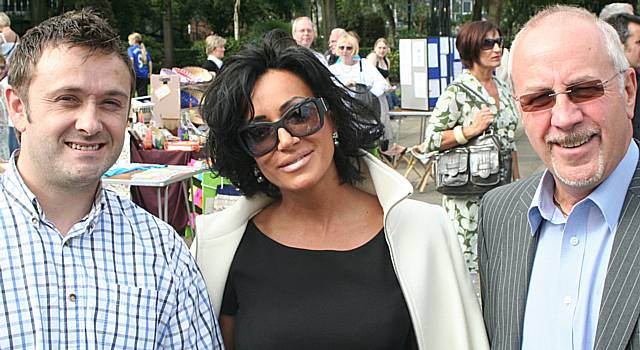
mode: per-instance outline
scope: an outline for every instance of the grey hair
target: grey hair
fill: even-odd
[[[297,24],[305,20],[310,22],[315,33],[315,28],[313,22],[309,17],[305,16],[301,16],[294,19],[292,23],[292,34],[294,34],[296,30]]]
[[[610,17],[617,14],[624,13],[632,15],[634,14],[633,7],[630,3],[612,3],[603,7],[599,15],[599,18],[606,21]]]
[[[220,36],[216,35],[210,35],[205,38],[206,45],[206,53],[209,54],[219,47],[224,47],[226,43],[226,39]]]
[[[556,15],[571,15],[589,21],[594,24],[602,35],[606,47],[605,49],[616,72],[624,71],[629,68],[629,63],[624,53],[624,49],[616,31],[611,25],[595,16],[584,8],[574,6],[562,5],[553,5],[539,12],[527,22],[517,34],[512,44],[511,53],[509,57],[509,73],[512,77],[513,57],[518,49],[520,40],[524,37],[526,33],[539,25],[547,18]],[[619,80],[621,89],[623,86],[623,80]]]
[[[8,15],[4,12],[0,12],[0,28],[9,27],[10,27],[11,23],[11,21]]]

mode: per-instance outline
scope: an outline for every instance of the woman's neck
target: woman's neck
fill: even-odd
[[[480,83],[484,84],[489,83],[493,81],[493,68],[487,68],[481,67],[477,64],[475,64],[469,71]]]
[[[355,59],[354,61],[353,56],[342,56],[342,62],[346,65],[354,65],[355,63]]]

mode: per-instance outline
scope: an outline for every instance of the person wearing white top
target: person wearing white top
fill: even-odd
[[[305,47],[310,50],[318,59],[324,65],[328,67],[327,59],[322,54],[311,49],[311,46],[316,37],[316,33],[314,24],[309,17],[303,16],[295,18],[292,24],[292,36],[298,45]]]
[[[390,89],[390,84],[368,60],[363,59],[356,61],[353,57],[359,53],[359,47],[357,39],[350,34],[346,34],[339,39],[336,45],[336,52],[340,59],[339,61],[328,67],[332,74],[345,86],[350,89],[354,89],[357,84],[363,84],[370,88],[370,92],[377,96],[380,102],[380,118],[385,127],[384,141],[393,139],[393,135],[388,110],[388,105],[384,96],[385,92]]]

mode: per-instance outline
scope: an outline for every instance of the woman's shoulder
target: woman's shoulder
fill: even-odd
[[[439,225],[445,224],[447,219],[445,211],[441,206],[412,199],[406,199],[399,202],[393,209],[398,218],[405,222],[411,223],[412,225],[418,223],[424,223],[430,225],[436,224]]]
[[[374,64],[377,60],[377,55],[372,50],[366,57],[366,58],[370,63]]]

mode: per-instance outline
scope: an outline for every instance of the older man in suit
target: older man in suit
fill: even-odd
[[[529,21],[517,36],[512,46],[512,78],[525,129],[532,146],[548,169],[543,173],[491,191],[483,197],[479,230],[480,275],[485,321],[492,349],[640,349],[638,322],[640,311],[640,168],[638,164],[638,144],[631,138],[636,88],[635,70],[630,68],[617,35],[613,28],[583,9],[556,5],[541,12]]]

